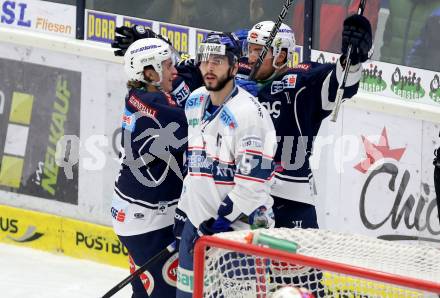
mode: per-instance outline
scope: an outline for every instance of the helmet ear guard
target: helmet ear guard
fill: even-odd
[[[274,59],[273,62],[273,67],[277,69],[281,68],[287,65],[289,60],[292,61],[294,53],[295,45],[295,39],[293,31],[290,27],[283,23],[280,27],[272,42],[271,47]],[[243,43],[243,47],[248,47],[250,43],[255,44],[261,45],[265,45],[275,24],[273,21],[264,21],[254,25],[251,30],[249,30],[247,38],[247,44]],[[276,65],[276,61],[283,49],[285,49],[287,53],[287,57],[286,61],[283,65],[279,66]]]

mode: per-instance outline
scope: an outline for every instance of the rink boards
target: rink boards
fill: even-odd
[[[128,256],[126,248],[120,242],[110,227],[89,223],[53,215],[45,213],[32,211],[0,205],[0,242],[28,247],[50,252],[63,254],[69,256],[104,263],[121,267],[127,268],[128,264]]]
[[[0,132],[0,204],[42,212],[38,213],[1,206],[1,241],[10,242],[69,255],[106,261],[105,257],[123,267],[126,259],[109,227],[111,223],[110,203],[112,198],[114,181],[119,167],[118,157],[126,80],[122,65],[122,58],[114,56],[110,46],[15,29],[0,28],[0,69],[5,69],[6,76],[0,76]],[[440,227],[437,216],[432,175],[433,149],[439,146],[440,108],[436,92],[429,92],[430,83],[437,73],[400,67],[401,79],[414,72],[423,79],[421,88],[402,84],[402,91],[395,88],[392,77],[395,66],[373,61],[366,63],[359,94],[342,106],[337,124],[325,120],[315,141],[312,165],[318,190],[317,207],[320,227],[338,231],[362,234],[395,241],[424,242],[439,246]],[[79,158],[64,168],[55,165],[54,158],[55,145],[62,133],[78,137],[76,149]],[[314,60],[335,62],[335,55],[314,56]],[[58,108],[67,102],[69,107],[66,111]],[[72,178],[67,177],[66,169],[72,169]],[[274,103],[270,110],[276,111],[278,104]],[[392,93],[400,98],[391,98]]]

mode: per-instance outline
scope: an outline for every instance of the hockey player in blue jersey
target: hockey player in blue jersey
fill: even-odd
[[[293,68],[287,67],[287,61],[292,60],[295,43],[294,33],[287,25],[282,24],[256,76],[256,83],[245,80],[239,79],[237,83],[258,97],[261,104],[265,106],[271,115],[279,139],[277,151],[274,158],[276,164],[275,181],[271,193],[274,199],[274,208],[276,227],[318,228],[315,206],[316,188],[309,162],[314,141],[322,122],[332,111],[338,86],[342,78],[348,44],[352,43],[353,47],[351,58],[352,64],[350,68],[344,93],[344,98],[349,98],[357,93],[362,70],[361,63],[366,61],[372,45],[371,25],[365,17],[358,15],[353,15],[344,21],[342,49],[342,55],[335,64],[322,64],[311,62],[304,62]],[[241,61],[241,78],[246,78],[257,59],[274,25],[273,21],[266,21],[255,24],[247,34],[247,59]]]
[[[130,257],[130,268],[132,272],[168,245],[174,240],[173,230],[174,214],[181,191],[183,176],[183,156],[186,149],[187,126],[184,111],[170,94],[174,90],[172,85],[177,73],[173,48],[163,40],[156,38],[144,38],[131,44],[124,56],[124,67],[129,79],[128,85],[129,90],[125,100],[125,109],[122,121],[122,137],[121,168],[115,184],[111,210],[113,225],[115,231],[121,241],[127,247]],[[173,297],[175,293],[175,276],[169,273],[175,272],[171,266],[177,266],[177,256],[173,255],[170,259],[159,262],[153,269],[142,274],[132,282],[133,297]]]

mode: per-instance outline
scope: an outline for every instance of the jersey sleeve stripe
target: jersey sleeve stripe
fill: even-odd
[[[257,155],[262,156],[269,159],[273,159],[273,156],[267,155],[260,151],[252,150],[246,149],[248,150],[243,150],[238,152],[240,153],[238,154],[249,153],[253,155]]]
[[[235,174],[235,177],[238,178],[242,179],[247,180],[253,181],[261,183],[265,183],[266,181],[265,179],[261,179],[247,176],[243,176],[239,174]]]
[[[206,177],[212,178],[213,176],[212,174],[200,173],[196,173],[190,172],[190,174],[189,172],[190,176]]]

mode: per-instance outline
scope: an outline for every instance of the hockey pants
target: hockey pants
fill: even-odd
[[[133,298],[155,297],[159,298],[166,297],[175,297],[175,281],[176,277],[171,266],[176,265],[175,259],[177,258],[177,254],[175,254],[167,260],[162,260],[155,264],[152,264],[151,269],[146,271],[132,281],[133,294]],[[118,236],[120,240],[128,250],[130,255],[130,272],[136,271],[135,265],[141,266],[168,245],[174,241],[174,237],[172,231],[172,225],[162,229],[138,235],[128,236]]]

